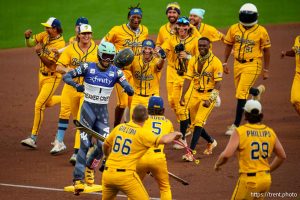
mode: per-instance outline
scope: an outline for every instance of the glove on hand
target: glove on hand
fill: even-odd
[[[84,92],[85,88],[84,89],[84,85],[76,84],[75,89],[76,87],[77,92]]]
[[[163,60],[164,59],[166,58],[166,54],[164,50],[162,49],[161,48],[158,52]]]

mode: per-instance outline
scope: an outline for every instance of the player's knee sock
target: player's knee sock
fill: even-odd
[[[120,124],[122,119],[125,108],[122,108],[118,106],[115,108],[115,114],[114,127],[115,127]]]
[[[189,123],[189,119],[184,120],[180,121],[180,131],[182,134],[183,135],[182,138],[184,141],[185,137],[186,131],[188,127]]]
[[[56,138],[59,142],[63,142],[64,138],[65,132],[68,127],[69,120],[67,119],[59,119],[58,126],[57,135],[56,133]]]
[[[78,154],[79,149],[75,148],[74,149],[74,153],[77,154]]]
[[[37,140],[37,135],[34,135],[32,133],[30,137],[35,141]]]
[[[193,151],[195,149],[199,139],[201,135],[202,127],[196,126],[194,128],[193,136],[191,142],[190,147]]]
[[[244,109],[243,109],[246,103],[246,99],[238,99],[237,103],[236,112],[235,122],[234,123],[237,128],[240,125],[244,111]]]
[[[202,137],[209,143],[213,143],[214,141],[214,139],[206,132],[204,128],[202,128],[201,134],[201,138]]]
[[[249,95],[250,94],[253,96],[257,96],[259,94],[259,90],[256,88],[251,87],[249,91]]]

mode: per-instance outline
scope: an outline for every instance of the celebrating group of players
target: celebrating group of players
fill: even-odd
[[[36,148],[37,135],[41,125],[45,108],[61,103],[57,134],[50,153],[57,154],[66,150],[64,139],[65,132],[68,127],[70,115],[84,124],[107,138],[104,143],[99,140],[93,145],[91,135],[77,131],[75,138],[74,153],[69,161],[75,165],[73,177],[75,194],[80,194],[87,185],[94,185],[94,170],[104,156],[102,170],[103,199],[113,199],[120,189],[132,199],[145,199],[150,198],[140,181],[149,171],[156,179],[160,187],[161,199],[172,199],[168,175],[166,159],[161,145],[177,140],[173,147],[177,149],[187,148],[186,135],[188,129],[193,131],[189,152],[181,158],[186,161],[194,161],[193,152],[201,135],[207,142],[207,146],[203,153],[209,156],[217,145],[217,141],[203,128],[213,108],[220,105],[219,91],[220,91],[223,72],[228,73],[227,61],[232,51],[234,58],[234,77],[236,89],[237,106],[235,121],[225,133],[231,136],[228,146],[215,164],[216,171],[238,149],[241,156],[240,167],[240,184],[233,195],[238,199],[250,198],[250,193],[257,191],[268,191],[271,183],[270,172],[278,167],[284,160],[285,153],[273,130],[262,124],[262,108],[259,102],[261,95],[265,90],[264,86],[253,87],[262,71],[264,80],[268,78],[271,43],[266,29],[257,23],[258,13],[256,6],[249,3],[242,5],[239,14],[240,22],[231,26],[225,35],[213,27],[202,22],[206,10],[197,8],[191,9],[189,18],[180,16],[181,12],[179,4],[174,2],[167,5],[166,12],[168,22],[160,28],[156,43],[148,37],[148,28],[141,24],[143,14],[140,6],[130,7],[128,14],[128,23],[113,27],[103,38],[98,46],[92,39],[93,31],[86,18],[82,17],[78,18],[75,25],[76,35],[69,40],[67,47],[62,35],[63,30],[60,21],[52,16],[43,24],[45,31],[32,36],[32,30],[25,30],[26,45],[34,48],[40,60],[39,77],[39,94],[36,101],[33,126],[31,136],[21,141],[21,145]],[[169,105],[175,113],[180,125],[180,132],[174,132],[172,123],[164,117],[164,102],[160,95],[160,84],[161,72],[166,62],[166,84]],[[117,91],[118,102],[115,110],[114,129],[110,131],[107,105],[113,88]],[[213,53],[212,42],[222,40],[225,44],[225,56],[223,64]],[[60,96],[53,95],[62,78],[65,84]],[[256,188],[247,189],[247,181],[260,181]],[[299,61],[299,40],[297,51],[287,51],[284,55],[295,55]],[[293,95],[293,103],[298,113],[300,98]],[[274,150],[277,156],[270,166],[267,160]],[[244,110],[248,124],[240,126]],[[127,110],[129,117],[124,117],[126,123],[121,124],[123,113]],[[296,74],[295,83],[299,88],[299,69]],[[249,93],[254,99],[247,101]],[[118,56],[123,59],[116,62]],[[237,144],[244,144],[243,149]],[[92,149],[88,156],[88,149]]]

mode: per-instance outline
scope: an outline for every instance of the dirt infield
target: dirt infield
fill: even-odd
[[[69,164],[68,160],[72,153],[74,127],[72,124],[67,131],[65,142],[68,148],[66,153],[56,156],[51,156],[49,152],[56,133],[59,110],[59,106],[54,107],[46,110],[44,122],[38,138],[38,150],[30,150],[20,145],[20,141],[29,135],[32,125],[34,104],[37,93],[38,58],[34,54],[33,49],[22,48],[16,49],[0,50],[0,60],[2,75],[0,82],[1,111],[0,128],[1,155],[0,160],[1,165],[0,182],[0,199],[11,200],[15,199],[30,200],[35,199],[39,200],[86,199],[100,199],[100,195],[82,195],[76,198],[73,194],[50,189],[61,189],[65,186],[72,184],[72,177],[73,167]],[[300,136],[300,118],[293,109],[289,101],[290,97],[290,91],[295,69],[295,63],[294,58],[280,59],[280,50],[288,50],[292,47],[295,38],[300,32],[300,24],[294,24],[267,26],[272,41],[270,79],[264,82],[261,77],[256,84],[265,83],[266,91],[262,101],[265,118],[264,122],[274,128],[282,142],[287,154],[287,159],[281,168],[272,174],[273,182],[270,192],[292,192],[300,194],[300,156],[299,152]],[[213,200],[230,199],[238,177],[237,171],[238,167],[236,158],[231,159],[218,173],[214,172],[213,165],[228,141],[228,137],[223,134],[227,126],[231,124],[234,117],[236,104],[232,74],[224,76],[221,94],[222,103],[221,107],[215,109],[207,122],[206,130],[218,140],[218,145],[212,156],[205,156],[201,154],[205,147],[205,142],[201,139],[197,148],[197,157],[202,161],[198,164],[181,162],[181,157],[185,151],[171,149],[171,144],[166,147],[169,171],[189,181],[190,186],[184,186],[171,179],[172,190],[174,199],[208,199]],[[144,183],[151,197],[160,197],[157,185],[151,177],[147,177]],[[214,47],[215,54],[222,60],[224,49],[222,43],[217,43]],[[113,109],[116,103],[114,92],[110,104],[110,121],[113,121]],[[162,96],[166,101],[165,76],[164,70],[161,91]],[[166,114],[178,128],[174,115],[167,106]],[[100,184],[101,176],[97,170],[96,182]],[[28,188],[29,186],[44,187],[44,191],[40,188]],[[229,63],[232,67],[232,58]]]

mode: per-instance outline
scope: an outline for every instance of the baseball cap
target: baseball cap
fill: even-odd
[[[253,113],[251,112],[255,109],[258,110],[258,114],[261,114],[262,110],[262,107],[259,101],[255,100],[248,100],[245,105],[244,108],[244,110],[248,113]]]
[[[147,46],[148,47],[155,48],[155,44],[153,40],[149,39],[145,39],[142,43],[142,47],[146,47]]]
[[[151,96],[148,103],[148,108],[152,108],[163,109],[164,107],[164,103],[162,98],[158,96]]]
[[[81,24],[79,28],[79,33],[92,33],[92,27],[88,24]]]
[[[50,28],[55,28],[53,27],[61,28],[61,22],[57,19],[55,17],[51,17],[47,20],[48,21],[44,23],[40,23],[44,26]]]
[[[88,19],[84,17],[79,17],[76,21],[75,26],[79,26],[83,24],[89,24]]]
[[[204,19],[205,10],[200,8],[193,8],[192,10],[191,8],[190,15],[195,15],[203,19]]]
[[[178,24],[182,24],[189,25],[190,23],[189,19],[187,17],[183,16],[184,17],[179,17],[176,23]]]
[[[133,8],[129,11],[128,16],[130,17],[132,15],[138,15],[142,17],[142,10],[139,8]]]
[[[180,16],[181,13],[179,4],[176,2],[171,2],[173,3],[169,3],[166,8],[166,14],[167,14],[169,10],[175,10]]]

